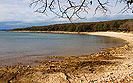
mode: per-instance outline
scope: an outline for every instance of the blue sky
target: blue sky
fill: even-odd
[[[30,1],[32,0],[0,0],[0,29],[5,28],[15,28],[22,27],[33,26],[46,25],[60,23],[66,23],[68,22],[67,19],[60,19],[56,16],[53,14],[49,13],[48,17],[43,14],[37,13],[34,12],[35,9],[29,7]],[[108,20],[123,19],[133,19],[133,14],[129,13],[122,14],[118,14],[118,13],[123,6],[123,4],[120,5],[117,5],[115,8],[113,7],[110,8],[112,12],[110,13],[112,14],[107,14],[106,16],[102,15],[99,11],[96,15],[92,15],[94,14],[94,10],[95,6],[92,6],[92,8],[89,12],[89,14],[87,14],[83,15],[87,17],[87,20],[78,20],[74,22],[85,22],[104,21]],[[111,2],[111,6],[112,5],[115,3]]]

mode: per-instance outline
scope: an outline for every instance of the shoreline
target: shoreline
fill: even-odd
[[[129,39],[128,39],[125,37],[118,36],[116,37],[116,35],[120,34],[118,35],[129,36],[133,37],[132,33],[128,33],[118,32],[114,32],[110,31],[104,32],[105,31],[101,32],[75,32],[61,31],[6,31],[9,32],[17,32],[30,33],[47,33],[60,34],[73,34],[86,35],[92,35],[105,36],[112,37],[120,38],[129,42],[132,42],[133,40]],[[117,33],[118,34],[116,34],[116,33]],[[113,35],[112,36],[112,34],[113,34]]]
[[[129,33],[115,32],[75,32],[54,31],[31,31],[10,31],[13,32],[23,32],[42,33],[49,33],[68,34],[72,34],[91,35],[106,36],[110,37],[114,37],[122,39],[127,41],[128,43],[129,44],[121,47],[111,48],[109,48],[110,50],[106,52],[100,52],[92,55],[94,56],[89,55],[81,57],[59,57],[53,56],[49,58],[65,59],[63,60],[65,61],[38,61],[38,62],[43,64],[39,66],[32,68],[30,66],[22,67],[22,68],[19,66],[22,70],[21,71],[25,70],[26,72],[20,72],[22,73],[26,73],[28,72],[28,76],[29,75],[33,75],[33,77],[29,78],[24,74],[24,76],[19,74],[18,75],[15,79],[9,80],[14,83],[20,82],[16,80],[22,79],[19,81],[22,82],[30,82],[31,80],[37,83],[39,82],[44,83],[51,83],[55,81],[59,83],[63,83],[61,82],[68,83],[66,82],[74,83],[85,82],[83,83],[98,82],[121,82],[127,83],[133,81],[133,39],[133,34]],[[57,70],[61,67],[57,67],[58,66],[62,66],[66,68],[65,71],[61,69],[62,70]],[[45,72],[43,71],[50,71],[43,74],[41,74]],[[0,71],[5,71],[1,69],[0,69]],[[73,72],[75,74],[70,74]],[[17,67],[16,65],[15,69]],[[37,77],[39,76],[40,78]],[[31,73],[32,70],[32,74]]]
[[[115,37],[115,38],[119,38],[126,41],[127,42],[127,44],[130,44],[133,43],[133,39],[125,36],[130,36],[133,37],[133,33],[132,32],[131,33],[123,33],[123,32],[112,32],[112,31],[107,31],[107,32],[104,32],[104,31],[103,32],[68,32],[68,31],[8,31],[8,32],[22,32],[22,33],[52,33],[53,34],[97,35],[97,36],[107,36],[107,37]],[[121,34],[122,36],[120,36]],[[113,34],[113,35],[112,34]],[[122,37],[123,36],[123,37]]]

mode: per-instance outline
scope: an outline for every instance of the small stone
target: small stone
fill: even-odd
[[[128,65],[128,67],[131,67],[131,65]]]
[[[110,75],[113,75],[113,73],[110,73]]]

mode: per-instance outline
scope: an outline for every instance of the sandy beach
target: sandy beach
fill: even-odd
[[[113,83],[111,82],[120,83],[132,83],[133,81],[133,35],[132,33],[112,32],[79,32],[81,33],[75,32],[64,32],[60,31],[56,32],[50,32],[46,31],[42,32],[36,31],[16,31],[19,32],[28,32],[47,33],[51,33],[70,34],[78,34],[93,35],[106,36],[119,38],[124,40],[128,42],[128,45],[123,46],[121,47],[109,48],[109,51],[105,52],[95,53],[97,54],[91,54],[95,56],[92,57],[91,55],[84,56],[82,57],[63,57],[63,59],[65,58],[66,62],[54,61],[56,62],[51,61],[47,62],[42,61],[38,61],[43,63],[43,64],[36,67],[25,66],[5,67],[0,68],[0,82],[3,83],[7,82],[12,83],[56,83]],[[70,64],[70,63],[74,65],[78,66],[77,69],[74,68],[74,71],[72,71],[73,65],[72,67],[71,64],[69,68],[63,65],[65,64],[69,65]],[[52,58],[61,58],[62,60],[62,57],[57,57],[53,56]],[[98,62],[98,65],[94,64],[94,63]],[[50,73],[48,72],[45,73],[45,71],[50,71]],[[62,70],[61,71],[57,69],[59,68]],[[95,65],[94,66],[92,65],[91,64],[91,63]],[[48,70],[47,67],[50,67]],[[66,69],[69,69],[67,72]],[[65,69],[63,70],[63,68],[67,68]],[[51,71],[52,69],[52,73]],[[54,69],[54,73],[53,71]]]

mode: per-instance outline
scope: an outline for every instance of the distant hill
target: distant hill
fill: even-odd
[[[80,23],[75,23],[63,24],[59,24],[44,26],[36,26],[24,28],[17,28],[12,30],[15,31],[63,31],[78,32],[89,32],[104,31],[133,31],[133,19],[127,19],[125,20],[116,20],[108,21],[100,22],[96,22]]]
[[[12,29],[0,29],[0,31],[10,31]]]

